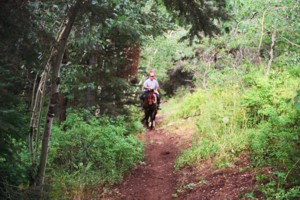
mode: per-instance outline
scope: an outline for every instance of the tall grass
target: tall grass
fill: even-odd
[[[216,156],[215,163],[218,167],[231,165],[230,164],[232,157],[246,148],[247,141],[246,124],[247,119],[245,115],[245,110],[241,105],[241,101],[240,97],[243,93],[243,89],[239,89],[238,85],[234,85],[225,89],[221,89],[217,87],[207,90],[200,90],[195,93],[188,95],[182,99],[182,103],[175,115],[177,118],[196,117],[196,125],[197,129],[196,142],[194,143],[192,148],[185,151],[180,155],[176,163],[176,167],[179,168],[187,164],[191,164],[194,162]]]
[[[300,126],[300,96],[299,77],[286,72],[274,72],[268,77],[256,73],[247,75],[240,78],[245,80],[243,86],[236,84],[230,84],[216,85],[205,90],[199,88],[196,93],[184,95],[180,94],[176,99],[169,102],[172,103],[177,103],[166,108],[172,110],[171,115],[169,112],[168,120],[176,121],[180,121],[187,118],[196,118],[196,131],[191,148],[185,150],[178,157],[176,163],[176,168],[178,169],[184,166],[201,162],[203,160],[212,159],[215,167],[219,168],[233,166],[234,162],[241,152],[247,151],[252,159],[252,167],[271,167],[273,172],[270,176],[262,179],[269,184],[263,185],[259,188],[267,198],[292,199],[300,196],[299,178],[300,160],[299,140],[300,134],[299,128]]]
[[[261,121],[269,123],[270,114],[280,113],[281,119],[286,115],[290,116],[292,107],[285,100],[294,96],[297,88],[297,79],[292,77],[285,73],[279,75],[274,74],[269,78],[255,75],[251,76],[247,75],[247,87],[243,87],[238,84],[229,84],[220,86],[216,85],[207,90],[201,89],[194,93],[185,95],[181,94],[169,102],[170,106],[165,109],[172,111],[168,113],[168,120],[176,120],[189,118],[191,117],[196,118],[196,123],[197,133],[192,148],[185,151],[179,156],[175,166],[179,168],[187,164],[191,164],[198,161],[214,157],[214,163],[216,167],[224,167],[232,165],[232,159],[248,148],[254,148],[257,141],[260,136],[256,136],[261,129],[262,125]]]

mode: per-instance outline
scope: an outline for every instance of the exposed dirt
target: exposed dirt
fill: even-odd
[[[144,139],[145,145],[145,160],[129,174],[125,177],[124,181],[110,190],[102,199],[131,200],[158,200],[181,199],[195,200],[218,199],[222,200],[227,199],[245,199],[244,194],[248,192],[255,191],[256,185],[255,177],[254,173],[249,166],[250,162],[246,153],[240,156],[233,167],[220,170],[217,170],[211,166],[211,162],[207,161],[199,166],[188,166],[178,171],[174,172],[175,157],[184,149],[188,147],[192,138],[192,131],[186,130],[182,133],[180,128],[171,132],[167,132],[166,128],[153,130],[148,130],[145,135]],[[158,125],[162,117],[158,117]]]
[[[177,177],[174,171],[174,163],[175,157],[178,153],[178,149],[174,143],[174,137],[165,133],[161,130],[148,130],[145,135],[144,141],[145,143],[145,158],[143,162],[128,175],[122,183],[113,189],[113,194],[106,198],[107,199],[141,200],[147,199],[148,200],[168,199],[172,199],[172,195],[175,190],[177,181]],[[158,118],[157,123],[160,123],[161,118]]]
[[[179,176],[178,185],[178,190],[177,190],[179,194],[177,199],[202,200],[224,200],[247,199],[244,194],[253,192],[256,198],[260,199],[261,194],[258,193],[256,188],[257,184],[254,171],[249,168],[250,162],[251,161],[247,158],[247,154],[242,154],[239,161],[235,163],[235,165],[229,168],[223,169],[218,170],[211,166],[211,163],[208,161],[200,166],[194,167],[190,166],[186,167],[178,172]]]

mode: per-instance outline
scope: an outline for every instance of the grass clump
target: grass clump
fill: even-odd
[[[200,160],[206,159],[216,156],[215,163],[218,167],[228,166],[233,156],[237,154],[246,148],[247,138],[245,128],[245,110],[241,106],[241,101],[239,97],[243,92],[235,87],[237,86],[231,86],[231,87],[224,89],[215,88],[210,90],[200,90],[197,92],[189,95],[181,101],[184,103],[180,106],[176,115],[179,118],[188,116],[193,117],[197,112],[196,123],[197,133],[195,136],[195,142],[191,148],[181,154],[177,160],[176,167],[179,168],[187,164],[191,164]]]

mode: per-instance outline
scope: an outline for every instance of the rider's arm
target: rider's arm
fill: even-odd
[[[151,88],[152,87],[148,86],[147,81],[148,81],[147,79],[144,83],[143,88],[147,90],[150,90]]]

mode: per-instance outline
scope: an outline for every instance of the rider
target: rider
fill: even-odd
[[[160,96],[158,91],[159,87],[158,81],[156,79],[154,74],[154,70],[152,70],[154,69],[150,70],[150,74],[148,79],[144,82],[143,87],[144,90],[143,93],[140,98],[143,100],[144,100],[146,94],[149,90],[154,89],[154,91],[156,95],[157,99],[157,105],[159,110],[160,108]]]

